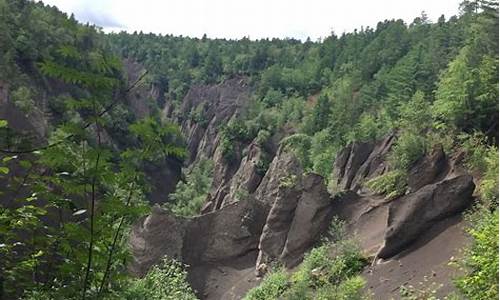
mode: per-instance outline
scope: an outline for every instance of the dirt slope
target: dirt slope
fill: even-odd
[[[373,293],[373,298],[377,300],[396,299],[400,299],[400,287],[405,286],[412,286],[419,289],[433,289],[434,285],[438,291],[437,296],[444,296],[453,291],[453,285],[451,279],[458,274],[457,268],[449,265],[450,260],[457,260],[460,256],[460,250],[467,244],[468,240],[464,231],[464,222],[460,216],[456,216],[442,221],[436,224],[424,234],[409,248],[398,255],[386,261],[377,264],[368,268],[362,273],[367,282],[366,287],[369,292]],[[431,281],[436,284],[431,286]]]

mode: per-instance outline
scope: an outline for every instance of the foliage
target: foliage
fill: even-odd
[[[339,299],[352,300],[359,300],[370,299],[365,295],[364,288],[365,284],[365,280],[360,276],[356,276],[349,278],[342,282],[338,286],[330,285],[326,285],[318,289],[316,294],[315,299],[320,300],[335,300]]]
[[[369,188],[376,192],[380,194],[384,194],[387,199],[393,199],[398,197],[402,195],[406,192],[407,182],[407,176],[406,172],[399,170],[394,170],[386,173],[370,180],[366,184]]]
[[[391,156],[391,172],[371,183],[379,190],[390,195],[403,192],[403,175],[428,147],[427,135],[452,140],[466,132],[467,137],[461,140],[467,153],[467,166],[481,175],[480,196],[490,210],[498,204],[498,149],[494,146],[498,133],[498,4],[494,1],[464,1],[460,15],[432,23],[422,17],[408,25],[401,20],[386,20],[376,25],[340,35],[333,34],[318,42],[291,39],[233,40],[183,37],[126,32],[107,34],[92,26],[79,24],[74,18],[40,2],[21,0],[0,0],[0,79],[14,103],[24,114],[34,109],[52,116],[49,145],[38,149],[10,128],[0,128],[2,149],[30,155],[2,155],[0,172],[11,206],[2,206],[0,213],[0,275],[3,279],[0,289],[9,297],[51,298],[96,298],[116,295],[129,282],[122,273],[127,257],[124,236],[129,224],[145,211],[144,195],[148,188],[142,172],[145,163],[153,164],[169,157],[180,161],[187,155],[177,126],[160,120],[158,103],[166,100],[179,104],[191,85],[249,76],[256,91],[255,107],[246,108],[220,130],[220,146],[228,162],[240,157],[238,152],[253,140],[262,146],[272,137],[292,135],[282,141],[282,146],[293,150],[307,171],[315,171],[329,179],[335,153],[352,140],[373,140],[394,129],[401,134]],[[316,291],[318,297],[356,298],[362,282],[352,272],[337,285],[330,284],[339,268],[350,273],[349,262],[333,259],[322,260],[319,252],[312,255],[329,270],[303,280],[288,280],[290,296],[305,297]],[[151,101],[153,115],[139,122],[123,100],[127,92],[121,62],[122,58],[136,61],[148,69],[147,83],[156,86],[162,101]],[[187,215],[197,211],[210,184],[209,166],[187,174],[187,183],[178,187],[174,208]],[[491,271],[490,262],[469,260],[470,279],[461,281],[466,289],[489,291],[485,270]],[[472,234],[478,242],[472,251],[490,243],[481,232],[493,230],[485,225]],[[193,108],[188,118],[205,126],[205,106]],[[262,173],[267,167],[268,161],[262,159],[258,168]],[[488,224],[486,213],[479,224]],[[47,226],[46,219],[54,220],[55,225]]]
[[[6,81],[13,89],[13,101],[22,109],[36,104],[35,98],[48,88],[45,84],[56,82],[62,87],[58,91],[66,96],[48,97],[49,101],[58,101],[48,105],[59,119],[54,123],[46,146],[36,147],[10,139],[3,127],[1,138],[2,149],[13,150],[20,155],[3,155],[2,159],[17,171],[5,176],[5,191],[10,204],[0,208],[0,262],[0,293],[7,298],[87,299],[108,297],[120,290],[126,280],[122,270],[129,256],[126,244],[126,232],[131,223],[148,210],[143,199],[148,186],[144,180],[143,167],[146,162],[155,163],[168,157],[181,160],[185,151],[176,125],[164,124],[153,118],[131,124],[134,120],[127,120],[119,130],[130,139],[120,148],[111,147],[107,133],[112,133],[112,111],[118,104],[125,90],[119,59],[102,46],[98,37],[98,32],[94,27],[82,25],[53,8],[29,1],[0,1],[0,22],[9,24],[3,29],[16,39],[7,43],[16,56],[5,56],[13,60],[1,62],[10,65],[11,75]],[[11,168],[1,166],[3,171]]]
[[[465,252],[465,257],[462,266],[465,270],[466,274],[456,279],[455,284],[464,295],[469,299],[495,299],[499,297],[498,291],[499,287],[498,285],[499,279],[498,275],[499,269],[498,257],[499,217],[498,208],[493,212],[486,210],[481,210],[473,216],[473,226],[467,230],[473,240],[473,244]]]
[[[32,93],[29,88],[25,87],[21,87],[11,93],[11,98],[14,104],[25,113],[29,113],[35,106],[35,104],[32,97]]]
[[[276,299],[287,289],[289,284],[288,279],[288,274],[284,269],[280,268],[269,273],[265,276],[262,283],[257,287],[252,289],[245,295],[244,300],[272,300]]]
[[[298,299],[305,295],[314,294],[318,296],[325,297],[326,291],[335,291],[328,299],[339,299],[343,293],[350,294],[361,294],[363,285],[360,281],[361,285],[349,283],[350,280],[360,280],[355,277],[361,270],[366,263],[359,250],[355,244],[349,240],[344,240],[334,244],[326,244],[313,249],[305,258],[298,271],[293,274],[291,278],[292,285],[285,295],[285,299]]]
[[[498,177],[499,167],[498,156],[499,158],[498,147],[487,145],[487,138],[481,133],[476,132],[471,135],[464,134],[459,136],[461,148],[466,151],[465,163],[468,169],[477,174],[481,175],[479,186],[479,192],[483,205],[484,205],[493,209],[498,206]]]
[[[328,179],[333,167],[337,146],[331,138],[331,136],[327,130],[323,130],[314,134],[312,138],[310,151],[309,155],[312,163],[312,170],[317,173],[321,175],[326,179]]]
[[[169,209],[177,215],[186,216],[192,216],[199,213],[208,193],[212,183],[213,169],[213,161],[206,159],[199,159],[185,175],[186,180],[185,182],[181,181],[177,184],[175,192],[169,195],[170,202],[166,204],[167,208]]]
[[[366,262],[362,256],[357,246],[351,241],[347,240],[343,240],[335,244],[326,244],[312,249],[299,266],[296,272],[289,276],[284,269],[278,269],[273,271],[264,277],[263,282],[257,287],[249,291],[244,299],[343,299],[365,299],[363,290],[364,282],[357,274],[361,271]]]
[[[339,216],[334,216],[331,221],[329,225],[328,229],[325,235],[322,239],[323,243],[334,243],[339,242],[347,238],[346,226],[346,222],[338,217]]]
[[[420,135],[416,133],[410,131],[406,131],[401,134],[396,143],[393,147],[389,157],[389,161],[392,167],[399,170],[407,170],[412,167],[415,162],[425,154],[427,143],[426,139]]]
[[[187,280],[187,273],[184,265],[176,261],[165,258],[160,264],[153,267],[146,275],[146,276],[140,279],[131,280],[121,294],[119,299],[134,300],[141,299],[164,300],[196,300],[197,298]]]
[[[285,149],[290,149],[295,155],[305,170],[310,169],[311,165],[309,153],[311,145],[311,137],[305,134],[295,134],[285,138],[281,142],[282,147]]]

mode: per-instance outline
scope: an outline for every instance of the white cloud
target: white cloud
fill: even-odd
[[[67,13],[74,13],[78,20],[93,23],[102,27],[107,31],[117,30],[138,31],[201,37],[205,32],[209,37],[232,38],[240,38],[247,35],[253,38],[278,37],[294,37],[303,39],[309,36],[314,39],[327,36],[332,31],[339,33],[351,31],[362,26],[376,27],[377,22],[385,19],[400,18],[409,23],[424,10],[431,20],[436,20],[442,13],[449,17],[457,13],[460,0],[353,0],[349,1],[327,0],[177,0],[44,0],[47,4],[55,5]]]

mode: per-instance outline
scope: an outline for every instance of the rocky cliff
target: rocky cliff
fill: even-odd
[[[224,159],[220,147],[220,126],[240,114],[251,99],[251,90],[245,77],[231,79],[214,86],[198,86],[191,88],[178,109],[177,114],[187,141],[191,163],[203,157],[212,159],[215,164],[213,184],[201,214],[192,218],[179,218],[158,207],[135,225],[131,233],[130,244],[134,258],[129,270],[141,276],[164,255],[177,258],[190,265],[190,281],[202,299],[238,299],[250,288],[258,284],[257,277],[265,273],[270,263],[279,262],[290,269],[300,263],[304,255],[319,239],[335,216],[346,222],[349,234],[358,240],[366,255],[373,258],[373,263],[364,274],[377,299],[398,294],[398,288],[389,290],[379,274],[393,276],[388,269],[392,261],[408,260],[413,262],[419,258],[419,251],[438,239],[446,239],[448,234],[457,234],[456,225],[461,224],[460,213],[472,203],[475,185],[471,176],[465,172],[457,158],[447,157],[441,146],[436,146],[412,166],[409,172],[406,192],[401,196],[389,199],[369,189],[365,182],[392,170],[386,159],[398,136],[391,134],[378,141],[351,143],[339,152],[333,166],[333,182],[337,192],[330,194],[327,190],[324,179],[319,175],[305,172],[296,157],[275,143],[264,154],[274,157],[266,172],[262,174],[257,165],[265,150],[254,142],[236,145],[238,155],[230,162]],[[433,268],[429,261],[419,265],[414,263],[399,267],[403,274],[389,279],[393,287],[417,282]],[[446,266],[451,256],[467,241],[463,238],[456,238],[457,243],[449,244],[442,256],[431,262],[446,275],[437,278],[448,278]],[[164,113],[172,118],[174,109],[168,101]],[[240,200],[236,194],[242,187],[249,195]],[[189,117],[195,109],[202,117],[195,120]]]

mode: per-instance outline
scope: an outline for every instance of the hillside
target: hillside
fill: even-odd
[[[23,0],[0,0],[0,149],[2,161],[0,165],[0,299],[435,299],[493,299],[498,296],[498,5],[495,1],[463,1],[459,16],[442,17],[434,24],[423,14],[408,25],[401,20],[387,20],[367,28],[313,42],[290,39],[240,40],[208,39],[126,32],[105,34],[94,26],[81,24],[54,7]]]

